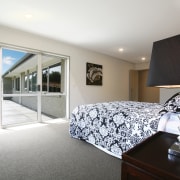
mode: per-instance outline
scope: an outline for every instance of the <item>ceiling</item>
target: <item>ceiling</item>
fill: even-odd
[[[47,1],[41,0],[0,0],[0,25],[11,27],[50,38],[84,48],[112,56],[124,60],[135,63],[142,63],[141,57],[145,57],[146,58],[145,62],[148,62],[150,59],[153,42],[159,40],[179,34],[180,34],[180,0],[45,0]],[[119,48],[124,48],[123,52],[118,51]]]

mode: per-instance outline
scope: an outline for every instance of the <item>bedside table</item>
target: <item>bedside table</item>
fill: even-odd
[[[153,180],[157,179],[170,180],[175,180],[179,179],[180,180],[180,157],[168,154],[168,150],[171,145],[176,141],[177,141],[177,135],[164,132],[157,132],[157,133],[147,139],[128,151],[122,155],[122,174],[121,179],[124,180]]]

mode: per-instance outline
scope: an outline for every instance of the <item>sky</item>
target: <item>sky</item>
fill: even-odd
[[[9,69],[19,60],[27,53],[25,52],[12,50],[3,48],[2,51],[2,72],[3,74]]]

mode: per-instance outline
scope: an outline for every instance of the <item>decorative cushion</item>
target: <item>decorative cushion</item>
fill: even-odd
[[[175,112],[180,112],[180,92],[177,93],[167,100],[163,106],[164,106],[163,110],[159,112],[161,113],[159,114],[163,114],[162,115],[168,112],[172,112],[177,113]]]

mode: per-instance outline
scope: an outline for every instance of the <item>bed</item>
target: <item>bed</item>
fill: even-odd
[[[177,115],[177,108],[172,107],[172,103],[169,109],[169,102],[173,99],[170,99],[163,105],[156,103],[139,102],[131,101],[117,101],[100,103],[81,105],[77,106],[72,112],[70,122],[70,127],[69,129],[71,137],[83,140],[94,145],[100,149],[116,157],[121,158],[122,153],[125,152],[148,137],[152,135],[158,131],[163,131],[167,129],[166,126],[171,118],[171,114]],[[175,128],[179,122],[178,117],[176,122],[174,126]]]

